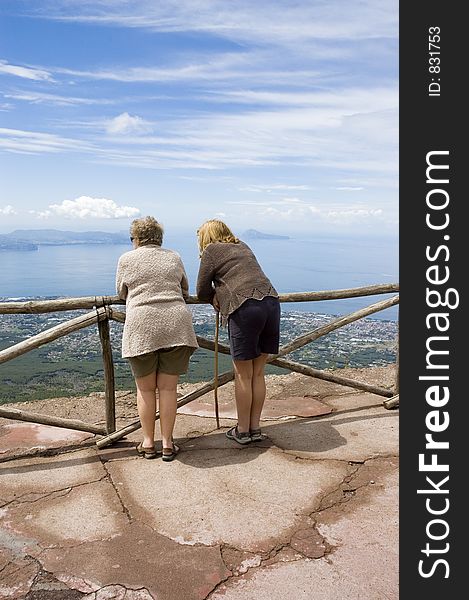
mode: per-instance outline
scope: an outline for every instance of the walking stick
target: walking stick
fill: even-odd
[[[216,421],[218,430],[220,427],[219,418],[218,395],[218,349],[219,327],[219,312],[217,309],[216,314],[215,341],[214,342],[214,389],[215,411]]]

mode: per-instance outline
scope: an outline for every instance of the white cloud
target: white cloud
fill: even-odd
[[[325,214],[328,219],[336,222],[343,221],[353,222],[359,220],[364,220],[381,216],[383,213],[382,209],[366,208],[353,208],[349,208],[328,210]]]
[[[52,134],[40,132],[5,128],[0,128],[0,148],[10,152],[29,154],[42,153],[54,153],[66,151],[91,151],[91,145],[77,139],[65,138]]]
[[[32,92],[20,92],[16,93],[12,93],[4,94],[4,97],[9,99],[20,100],[36,104],[49,104],[62,106],[77,105],[99,105],[116,104],[115,100],[102,99],[98,98],[91,98],[67,96],[62,96],[48,93]]]
[[[6,205],[4,208],[0,207],[0,214],[3,215],[7,216],[10,215],[14,215],[18,214],[16,210],[10,205]]]
[[[264,201],[227,201],[227,204],[243,205],[250,206],[261,206],[268,207],[272,206],[277,205],[283,206],[292,204],[297,205],[301,204],[307,206],[308,204],[304,201],[297,198],[291,197],[285,197],[280,199],[274,200],[269,199]]]
[[[363,180],[372,172],[387,175],[397,173],[397,111],[387,110],[390,104],[397,106],[397,96],[370,89],[360,100],[348,105],[345,99],[342,105],[320,108],[246,112],[239,114],[215,114],[162,122],[160,136],[115,136],[112,140],[114,148],[99,148],[102,162],[157,169],[193,168],[219,170],[232,168],[271,165],[286,167],[293,165],[316,167],[320,169],[338,168],[344,173],[358,172]],[[385,109],[377,112],[360,112],[373,106]],[[258,189],[250,185],[250,192]],[[345,89],[341,96],[348,95]]]
[[[320,74],[317,70],[305,69],[299,67],[293,68],[289,65],[278,64],[273,69],[272,64],[274,58],[271,52],[262,52],[254,49],[249,52],[229,53],[222,53],[217,55],[181,56],[177,57],[178,62],[167,66],[118,68],[90,70],[81,70],[65,68],[54,68],[54,73],[86,79],[115,81],[124,83],[141,82],[153,83],[170,82],[198,82],[212,86],[215,82],[225,86],[228,81],[236,80],[238,84],[251,85],[255,72],[255,80],[258,85],[261,81],[270,84],[274,79],[277,84],[300,81],[315,80]],[[203,94],[204,99],[227,102],[238,101],[236,96],[232,97],[228,95],[212,96]]]
[[[373,88],[359,91],[345,89],[325,99],[325,105],[296,108],[290,106],[273,110],[246,111],[238,114],[218,113],[195,114],[159,122],[159,135],[140,135],[150,130],[152,124],[137,116],[124,112],[108,122],[95,121],[94,130],[85,124],[73,140],[51,134],[0,129],[0,147],[11,152],[81,152],[91,156],[95,162],[153,169],[199,169],[218,170],[269,165],[288,167],[292,165],[305,166],[321,169],[340,169],[343,175],[358,174],[357,179],[364,181],[372,174],[378,175],[377,184],[388,187],[392,175],[397,175],[397,150],[398,134],[397,95],[394,89]],[[306,191],[308,186],[275,183],[271,185],[245,186],[243,191],[265,191],[274,194],[289,190]],[[96,127],[105,127],[110,135],[106,137],[95,137]]]
[[[365,189],[362,187],[342,186],[344,187],[339,187],[333,188],[339,191],[361,191]]]
[[[68,69],[62,69],[58,71],[62,73],[84,78],[97,79],[126,82],[158,82],[197,79],[204,74],[204,70],[208,68],[206,64],[196,65],[192,64],[168,68],[146,67],[136,67],[119,69],[115,68],[111,70],[84,71]]]
[[[0,152],[40,155],[40,159],[26,159],[42,166],[50,184],[78,175],[88,185],[81,190],[98,190],[89,183],[98,171],[101,178],[111,177],[112,185],[105,194],[113,195],[119,181],[154,177],[150,170],[165,170],[156,185],[177,190],[178,178],[200,182],[198,196],[215,210],[241,213],[244,206],[229,206],[226,201],[253,199],[260,201],[244,205],[261,221],[267,210],[277,222],[286,217],[295,226],[362,220],[374,221],[389,216],[390,206],[395,206],[398,169],[398,121],[397,0],[340,0],[300,2],[287,0],[272,3],[265,0],[166,0],[46,0],[37,4],[20,2],[23,12],[39,19],[59,19],[96,23],[103,39],[113,34],[109,26],[141,28],[154,31],[183,32],[174,36],[167,35],[157,54],[145,47],[122,58],[105,45],[96,60],[86,54],[71,61],[65,49],[58,62],[23,63],[24,57],[4,56],[0,63],[6,90],[0,96],[0,110],[14,109],[11,114],[3,113],[12,128],[24,126],[35,131],[0,129]],[[71,215],[79,219],[94,213],[89,206],[58,203],[47,207],[52,198],[76,197],[60,191],[44,192],[39,200],[43,218]],[[384,214],[362,211],[368,206],[384,208]],[[4,202],[16,200],[17,192],[4,195]],[[35,178],[26,179],[16,185],[34,185]],[[152,35],[150,31],[132,32],[135,37]],[[8,156],[8,161],[21,163],[21,156]],[[134,200],[121,197],[122,204],[133,204]],[[217,188],[224,175],[232,178]],[[181,182],[185,194],[194,193]]]
[[[265,192],[269,193],[273,191],[279,191],[283,192],[286,190],[308,190],[311,188],[306,185],[280,184],[274,184],[270,185],[264,184],[258,184],[256,185],[250,185],[243,187],[239,188],[238,187],[239,191],[258,192]]]
[[[305,223],[312,213],[320,211],[314,206],[296,202],[289,202],[285,202],[281,207],[272,206],[268,206],[260,210],[261,215],[266,215],[276,220],[286,220],[292,222],[300,222]]]
[[[177,154],[185,158],[189,156],[197,164],[221,168],[237,165],[265,165],[269,164],[337,166],[343,170],[396,170],[397,130],[397,96],[394,91],[371,89],[359,95],[350,94],[345,90],[335,96],[343,98],[332,106],[264,111],[248,111],[238,114],[220,114],[169,124],[160,141],[152,140],[156,146],[166,145],[162,153],[174,159]],[[167,147],[172,147],[170,156]]]
[[[48,218],[52,216],[58,216],[73,219],[115,219],[135,217],[140,214],[140,210],[136,207],[124,206],[119,206],[112,200],[104,198],[95,198],[87,196],[81,196],[73,200],[65,200],[60,204],[53,204],[48,207],[48,210],[34,213],[40,218]]]
[[[318,221],[326,225],[349,225],[371,223],[377,220],[389,219],[380,208],[357,206],[344,206],[340,205],[332,206],[327,202],[313,203],[294,198],[286,197],[275,201],[253,202],[236,201],[227,203],[245,206],[244,213],[256,217],[267,216],[276,222],[284,220],[303,225]]]
[[[150,125],[138,116],[131,116],[128,112],[124,112],[113,119],[107,122],[106,129],[109,134],[143,133],[151,131]]]
[[[45,15],[63,19],[108,24],[119,26],[152,29],[158,31],[185,31],[204,32],[239,41],[253,41],[257,43],[272,43],[295,44],[315,39],[361,39],[383,37],[397,37],[398,17],[398,0],[358,0],[353,3],[336,0],[325,2],[314,0],[304,3],[286,0],[277,3],[246,0],[231,2],[224,0],[167,0],[161,3],[150,0],[96,0],[89,2],[82,0],[47,0],[42,7]]]
[[[42,69],[9,64],[9,63],[3,60],[0,60],[0,73],[11,75],[31,80],[42,81],[53,81],[51,73]]]

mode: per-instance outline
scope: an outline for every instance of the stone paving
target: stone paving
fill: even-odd
[[[268,439],[243,448],[223,435],[233,423],[233,386],[220,389],[221,429],[216,429],[211,395],[195,406],[186,405],[177,417],[175,437],[182,450],[173,463],[141,459],[135,451],[139,430],[110,446],[98,449],[95,436],[52,427],[0,420],[0,598],[34,600],[84,599],[161,600],[339,600],[398,600],[398,429],[399,409],[385,410],[382,397],[294,374],[270,377],[263,430]],[[135,419],[135,399],[132,392],[119,393],[118,427]],[[393,368],[367,369],[368,382],[392,388]],[[95,423],[98,395],[74,402],[74,419],[77,407]],[[58,413],[58,401],[49,402],[50,412]],[[47,400],[34,404],[45,413]],[[61,404],[64,417],[69,407],[65,401]]]

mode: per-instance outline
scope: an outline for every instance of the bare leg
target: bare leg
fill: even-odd
[[[172,448],[172,443],[173,431],[176,417],[177,405],[177,384],[179,376],[158,372],[157,377],[157,385],[159,393],[160,423],[162,442],[163,448]]]
[[[252,388],[253,366],[253,360],[233,360],[235,376],[235,396],[238,419],[238,432],[248,432],[250,427],[251,410],[252,402]]]
[[[156,371],[146,376],[135,379],[137,390],[137,406],[143,434],[143,440],[142,445],[146,448],[152,448],[154,444],[155,416],[156,412]]]
[[[265,365],[269,355],[267,354],[261,354],[260,356],[253,360],[252,393],[252,402],[250,414],[250,430],[258,429],[259,427],[260,418],[264,404],[266,395],[265,372]]]

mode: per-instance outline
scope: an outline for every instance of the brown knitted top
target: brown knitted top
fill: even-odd
[[[228,317],[249,298],[261,299],[267,296],[278,297],[278,293],[264,273],[252,251],[243,241],[236,243],[224,243],[218,242],[209,244],[202,253],[197,282],[197,295],[200,300],[211,303],[216,292],[224,325]]]

